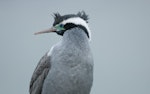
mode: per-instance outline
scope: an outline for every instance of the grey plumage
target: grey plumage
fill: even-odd
[[[51,50],[50,54],[48,53],[45,54],[40,61],[33,74],[30,84],[30,94],[90,94],[91,86],[92,88],[93,76],[93,59],[89,44],[89,40],[87,35],[82,28],[76,27],[73,28],[68,30],[67,30],[64,32],[63,37],[61,41],[55,45],[54,44],[53,50]]]
[[[38,64],[32,76],[32,78],[30,82],[30,91],[29,89],[30,94],[41,94],[44,81],[50,69],[51,64],[50,61],[50,56],[47,56],[47,52],[41,59]]]

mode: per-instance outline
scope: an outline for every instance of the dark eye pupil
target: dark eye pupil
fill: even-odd
[[[60,27],[63,27],[63,24],[60,24]]]

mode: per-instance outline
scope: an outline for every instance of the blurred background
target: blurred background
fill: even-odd
[[[33,33],[51,27],[53,23],[53,19],[52,14],[58,12],[63,15],[68,14],[76,13],[83,10],[89,15],[89,24],[92,34],[92,40],[90,43],[91,47],[94,57],[94,81],[92,89],[91,94],[150,94],[150,0],[43,0],[0,0],[0,94],[28,94],[29,84],[32,74],[37,64],[40,59],[51,47],[54,44],[61,40],[61,36],[54,34],[45,34],[37,36],[34,36]]]

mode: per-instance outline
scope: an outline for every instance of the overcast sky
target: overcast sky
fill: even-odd
[[[39,60],[51,47],[54,44],[61,40],[61,37],[56,34],[47,34],[36,36],[33,35],[33,33],[51,27],[53,21],[52,13],[59,12],[63,15],[65,14],[76,13],[83,10],[88,14],[90,19],[89,24],[92,34],[92,40],[90,43],[91,47],[94,57],[94,81],[92,89],[91,94],[150,94],[150,0],[52,0],[0,0],[0,65],[0,94],[28,94],[29,83],[33,72]]]

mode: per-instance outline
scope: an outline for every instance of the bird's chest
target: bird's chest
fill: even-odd
[[[91,62],[92,62],[91,58],[89,58],[89,54],[86,54],[79,49],[73,48],[72,49],[66,50],[67,49],[56,50],[54,51],[58,53],[53,53],[52,57],[51,58],[51,69],[45,81],[46,83],[47,81],[47,85],[44,85],[52,92],[58,91],[58,94],[89,94],[85,92],[89,92],[92,85],[93,79],[93,66]]]
[[[49,83],[49,85],[47,85],[51,91],[56,90],[53,92],[57,91],[58,93],[59,94],[89,94],[85,92],[89,92],[92,85],[93,79],[93,66],[87,63],[83,62],[79,61],[81,60],[76,60],[76,63],[75,61],[71,59],[72,60],[67,60],[65,63],[61,62],[63,63],[58,63],[54,65],[52,65],[53,67],[50,71],[50,73],[48,75],[47,80]]]
[[[52,66],[56,68],[58,67],[59,68],[63,68],[60,70],[71,70],[69,71],[74,70],[72,71],[76,70],[80,70],[84,69],[83,70],[87,68],[88,69],[87,65],[88,66],[92,66],[91,61],[92,63],[91,57],[90,59],[90,54],[88,52],[82,51],[83,50],[78,48],[72,47],[69,49],[61,49],[54,52],[58,52],[53,55],[55,56],[52,56]]]

